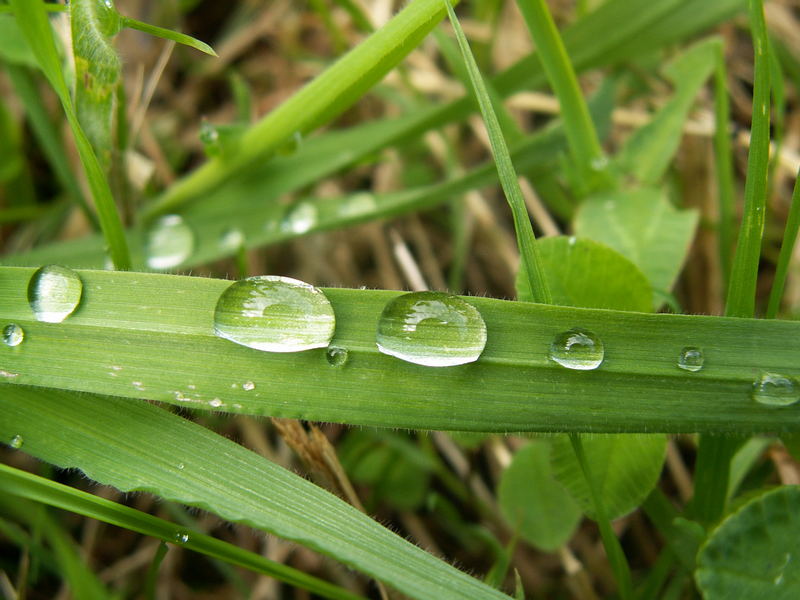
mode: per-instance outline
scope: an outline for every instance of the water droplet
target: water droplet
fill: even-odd
[[[607,156],[602,155],[592,159],[590,163],[591,168],[595,171],[601,171],[607,168],[609,164],[609,160]]]
[[[692,372],[696,372],[702,369],[704,364],[704,355],[702,349],[695,347],[684,347],[680,353],[677,365],[681,369]]]
[[[217,303],[214,318],[215,333],[219,336],[248,347],[268,352],[294,352],[328,346],[334,332],[335,320],[332,306],[322,291],[306,283],[290,278],[275,276],[257,276],[235,282],[223,292]]]
[[[14,435],[10,441],[9,445],[13,448],[18,449],[22,447],[24,443],[24,438],[20,435]]]
[[[28,300],[36,319],[43,322],[60,323],[76,310],[81,300],[83,289],[83,284],[79,275],[71,269],[55,265],[48,265],[40,268],[33,274],[28,286]]]
[[[204,118],[201,122],[199,133],[199,138],[205,153],[208,157],[213,157],[219,155],[221,152],[219,131],[216,126]]]
[[[577,241],[575,236],[570,236],[568,239],[568,245],[571,247],[575,246],[576,242]]]
[[[174,538],[175,543],[181,544],[185,544],[189,541],[190,537],[189,533],[183,531],[179,531],[175,533]]]
[[[0,377],[7,378],[11,379],[19,376],[19,373],[15,373],[7,371],[0,369]]]
[[[143,391],[145,389],[141,381],[132,381],[132,384],[135,389],[139,391]]]
[[[195,240],[193,232],[179,215],[167,215],[157,220],[147,233],[145,247],[148,267],[161,270],[178,266],[190,256],[194,248]]]
[[[334,367],[341,367],[348,361],[349,353],[347,349],[339,347],[332,346],[327,349],[326,356],[327,362]]]
[[[242,389],[246,391],[252,391],[256,387],[253,381],[246,381],[246,382],[242,384]]]
[[[184,463],[179,463],[177,466],[178,470],[184,470],[185,466]]]
[[[191,400],[185,396],[181,391],[175,391],[174,394],[175,400],[182,402],[187,402]]]
[[[753,383],[752,398],[757,402],[764,405],[780,407],[794,404],[800,400],[800,389],[795,381],[788,377],[775,373],[765,372]]]
[[[313,204],[306,202],[302,202],[291,208],[282,221],[280,227],[282,231],[298,234],[305,233],[315,226],[318,218],[317,209]]]
[[[216,408],[221,407],[223,403],[220,398],[214,398],[208,402],[209,406]]]
[[[219,243],[220,248],[225,251],[236,252],[245,245],[245,237],[242,231],[236,228],[226,229],[220,236]]]
[[[457,296],[439,292],[413,292],[396,297],[386,305],[379,319],[376,338],[378,349],[384,353],[417,364],[435,367],[443,367],[465,364],[477,360],[485,347],[487,336],[485,323],[477,309]]]
[[[601,340],[594,334],[586,329],[574,328],[557,335],[551,345],[549,357],[557,363],[569,369],[578,370],[592,370],[598,368],[604,359],[604,346]]]
[[[17,324],[12,323],[5,326],[2,337],[5,344],[10,347],[18,346],[23,342],[25,333],[22,327]]]
[[[376,202],[374,197],[371,193],[363,192],[352,196],[341,205],[338,212],[343,217],[356,217],[372,213],[376,208]]]

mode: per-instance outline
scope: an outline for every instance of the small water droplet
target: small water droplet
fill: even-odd
[[[37,269],[31,278],[28,287],[28,300],[36,319],[43,322],[58,323],[63,321],[76,310],[81,300],[83,289],[83,284],[79,275],[71,269],[56,265],[48,265]]]
[[[18,346],[23,342],[25,333],[22,327],[17,324],[12,323],[5,326],[2,337],[5,344],[10,347]]]
[[[350,218],[372,213],[376,208],[376,202],[374,197],[371,193],[363,192],[352,196],[342,203],[338,211],[340,216]]]
[[[132,384],[135,389],[139,391],[143,391],[145,389],[141,381],[132,381]]]
[[[184,470],[185,466],[184,463],[179,463],[177,466],[178,470]]]
[[[568,239],[568,246],[573,247],[571,246],[575,246],[576,242],[577,241],[575,236],[570,236]]]
[[[318,215],[316,206],[308,202],[302,202],[290,208],[280,225],[282,231],[300,234],[307,232],[315,226],[317,221]]]
[[[794,404],[800,400],[800,389],[795,381],[790,378],[780,374],[765,372],[753,383],[752,398],[757,402],[764,405],[780,407],[787,406]]]
[[[590,163],[591,168],[595,171],[601,171],[607,168],[609,164],[609,160],[606,155],[602,155],[592,159]]]
[[[686,347],[681,350],[678,360],[677,366],[685,371],[696,372],[702,369],[704,365],[704,355],[702,349],[695,347]]]
[[[335,320],[332,306],[322,291],[306,283],[290,278],[275,276],[257,276],[235,282],[224,291],[217,302],[214,318],[215,333],[219,336],[248,347],[268,352],[294,352],[328,346],[334,332]]]
[[[254,390],[256,386],[255,386],[254,382],[250,381],[246,381],[246,382],[242,384],[242,389],[246,391],[250,391]]]
[[[239,229],[235,228],[224,230],[220,236],[219,243],[220,248],[225,251],[233,252],[237,251],[245,245],[245,237],[243,232]]]
[[[22,447],[24,443],[24,438],[20,435],[14,435],[10,441],[9,445],[13,448],[18,449]]]
[[[199,131],[199,138],[205,153],[208,157],[213,157],[219,155],[221,152],[219,131],[216,126],[205,119],[202,119]]]
[[[184,396],[184,394],[180,391],[175,391],[174,394],[175,400],[183,402],[187,402],[191,400],[190,399]]]
[[[326,350],[326,359],[330,366],[337,367],[341,367],[348,361],[349,353],[347,349],[339,347],[331,346]]]
[[[216,408],[221,407],[223,403],[220,398],[214,398],[208,402],[209,406]]]
[[[153,269],[163,270],[178,266],[188,258],[194,250],[195,240],[194,234],[190,228],[179,215],[167,215],[157,220],[147,232],[145,244],[145,251],[147,258],[147,266]]]
[[[602,342],[593,332],[580,328],[574,328],[556,336],[550,347],[550,358],[555,362],[569,369],[578,370],[592,370],[598,368],[604,359],[604,346]]]
[[[15,373],[0,369],[0,377],[11,379],[19,376],[19,373]]]
[[[174,538],[175,543],[181,544],[185,544],[189,541],[190,537],[189,533],[183,531],[179,531],[175,533]]]
[[[396,297],[385,306],[379,320],[376,338],[378,349],[383,353],[420,365],[436,367],[454,366],[476,361],[485,347],[487,335],[485,322],[477,309],[457,296],[439,292],[413,292]]]

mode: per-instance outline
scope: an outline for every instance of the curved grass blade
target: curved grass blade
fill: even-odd
[[[25,439],[24,451],[61,467],[80,468],[91,478],[124,491],[146,491],[171,500],[208,510],[228,520],[253,526],[313,549],[384,582],[411,598],[498,600],[508,597],[407,542],[353,507],[314,484],[219,435],[154,405],[87,394],[78,394],[17,387],[0,397],[0,408],[4,416],[0,426],[0,439],[6,441],[19,434]],[[191,542],[192,533],[181,532],[179,543],[188,535]]]
[[[176,533],[184,534],[184,529],[175,524],[132,508],[8,466],[0,464],[0,481],[5,494],[39,502],[172,543],[176,542]],[[180,543],[183,547],[271,577],[327,598],[342,600],[358,600],[358,596],[329,583],[282,564],[201,533],[190,532],[188,540]]]
[[[529,282],[530,297],[523,299],[548,304],[551,299],[541,260],[539,256],[533,231],[514,167],[498,120],[493,108],[491,99],[452,6],[450,0],[443,0],[456,36],[473,88],[474,93],[486,126],[501,185],[511,210],[513,218],[517,242],[525,272]]]
[[[230,281],[129,272],[79,271],[84,284],[83,304],[60,325],[34,320],[26,292],[33,268],[0,267],[0,324],[17,323],[25,330],[25,341],[17,347],[0,346],[0,377],[3,387],[22,384],[160,401],[191,408],[388,427],[471,431],[736,432],[800,430],[799,404],[781,408],[763,405],[752,399],[753,382],[765,371],[800,377],[800,322],[624,312],[550,306],[474,297],[463,298],[479,310],[487,326],[488,341],[481,357],[476,363],[441,369],[411,364],[377,352],[375,328],[385,304],[400,293],[385,291],[324,289],[336,316],[336,331],[332,344],[349,350],[347,365],[340,369],[329,366],[323,349],[284,354],[256,351],[213,335],[213,314],[220,294],[230,286]],[[555,336],[576,326],[593,331],[605,344],[605,357],[600,369],[576,373],[549,360],[549,348]],[[678,355],[686,345],[704,349],[706,366],[694,374],[678,368]]]
[[[89,141],[80,124],[66,83],[45,9],[41,0],[11,0],[11,4],[21,29],[38,60],[39,64],[60,100],[73,133],[78,151],[95,201],[101,227],[113,262],[118,269],[125,270],[130,268],[130,259],[122,224],[107,180]]]
[[[132,18],[121,16],[122,26],[140,31],[158,37],[176,42],[190,47],[212,56],[218,56],[211,46],[191,36],[168,29],[152,25]]]

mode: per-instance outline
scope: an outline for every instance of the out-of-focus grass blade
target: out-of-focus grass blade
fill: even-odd
[[[66,83],[45,9],[41,0],[11,0],[11,4],[19,24],[41,67],[60,99],[73,133],[78,151],[94,198],[104,236],[109,248],[109,253],[116,267],[123,270],[130,268],[130,259],[123,229],[108,182],[87,138],[81,127]]]
[[[790,262],[792,256],[800,226],[800,172],[795,183],[780,252],[766,312],[766,318],[775,318],[778,313]]]
[[[299,476],[209,430],[151,404],[91,395],[18,387],[0,397],[4,417],[0,425],[0,438],[6,441],[19,434],[24,440],[23,451],[65,468],[81,468],[88,477],[124,491],[146,491],[171,500],[208,510],[230,521],[246,524],[309,547],[389,584],[406,596],[422,600],[426,598],[499,600],[508,597],[416,547],[340,499]],[[191,541],[192,532],[179,530],[174,542]]]
[[[761,244],[765,220],[765,212],[768,181],[770,130],[770,70],[769,47],[763,10],[763,0],[750,0],[750,19],[755,57],[751,139],[745,185],[744,211],[731,273],[726,305],[726,316],[753,317],[755,309],[756,282],[761,251]]]
[[[0,481],[7,498],[13,496],[39,502],[172,543],[176,543],[176,536],[186,533],[182,527],[135,509],[5,465],[0,465]],[[182,547],[264,574],[327,598],[355,600],[359,597],[329,583],[282,564],[201,533],[189,532],[188,540],[179,542]]]
[[[551,302],[550,293],[536,245],[536,241],[508,148],[483,80],[452,6],[450,0],[443,0],[447,8],[449,18],[454,30],[487,130],[501,185],[511,210],[515,228],[517,243],[529,285],[530,297],[523,299],[547,304]]]
[[[717,48],[715,59],[714,86],[715,114],[714,153],[718,198],[719,221],[717,227],[720,267],[723,285],[723,294],[727,295],[730,277],[735,205],[733,169],[733,159],[730,135],[730,105],[728,97],[727,72],[725,61],[724,47],[721,43]]]
[[[325,288],[337,319],[333,344],[348,350],[348,361],[342,369],[329,366],[324,349],[293,353],[259,352],[213,335],[215,305],[229,281],[130,272],[78,271],[84,283],[82,305],[62,324],[36,322],[26,296],[32,268],[0,267],[0,324],[18,323],[25,331],[24,341],[17,347],[0,346],[1,396],[18,384],[162,401],[188,408],[401,428],[468,431],[737,432],[800,430],[800,420],[793,418],[799,405],[778,407],[761,404],[752,398],[753,384],[764,371],[796,377],[800,374],[800,322],[624,312],[551,306],[466,296],[465,300],[480,311],[488,330],[487,346],[477,362],[456,367],[432,368],[408,363],[379,352],[375,341],[376,324],[386,304],[400,292]],[[594,371],[578,372],[561,367],[548,357],[554,337],[576,326],[594,332],[604,343],[604,363]],[[706,367],[695,373],[677,367],[681,350],[688,345],[704,349]]]

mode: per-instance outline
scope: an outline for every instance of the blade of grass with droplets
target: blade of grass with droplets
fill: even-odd
[[[800,173],[798,173],[794,186],[789,213],[786,224],[780,252],[766,312],[766,318],[775,318],[779,310],[790,262],[794,249],[800,227]]]
[[[16,434],[24,438],[23,451],[65,468],[79,468],[90,478],[125,491],[143,491],[210,511],[230,521],[249,525],[311,548],[388,584],[407,596],[420,599],[435,597],[445,599],[502,599],[508,597],[429,554],[385,528],[360,511],[316,485],[213,432],[151,404],[98,396],[19,387],[0,397],[4,417],[0,426],[0,439],[9,440]],[[180,532],[179,544],[187,534],[191,542],[192,533]]]
[[[613,186],[608,176],[602,177],[596,166],[604,160],[604,155],[587,106],[580,89],[575,72],[554,22],[544,0],[518,0],[517,4],[523,15],[536,47],[549,83],[558,99],[571,154],[585,187],[583,194]]]
[[[488,134],[500,182],[512,213],[518,246],[523,267],[529,281],[531,297],[525,299],[548,304],[551,300],[543,269],[536,245],[536,241],[511,157],[489,95],[450,0],[443,0],[456,36]]]
[[[24,342],[15,347],[0,344],[0,397],[19,384],[165,402],[188,408],[388,427],[474,431],[720,432],[800,431],[800,419],[795,418],[800,404],[782,408],[754,401],[753,384],[763,370],[798,378],[800,359],[800,322],[624,312],[552,306],[475,297],[463,298],[479,310],[488,330],[487,344],[478,362],[456,367],[434,368],[412,364],[378,352],[375,331],[383,309],[399,292],[325,288],[336,318],[336,332],[331,344],[349,350],[343,368],[329,366],[324,349],[287,353],[260,352],[214,335],[214,311],[221,294],[231,285],[230,281],[132,272],[77,271],[83,282],[83,301],[76,312],[60,324],[36,322],[26,295],[33,268],[0,267],[0,324],[17,323],[25,332]],[[554,337],[578,325],[593,332],[605,343],[604,362],[599,369],[582,373],[561,367],[548,357]],[[703,348],[708,366],[695,373],[678,368],[679,352],[688,345]]]
[[[5,465],[0,465],[0,481],[6,496],[16,496],[79,514],[171,543],[176,542],[176,534],[185,532],[180,526],[132,508]],[[290,567],[245,550],[231,544],[197,532],[189,532],[189,539],[180,546],[271,577],[327,598],[346,600],[354,600],[360,597],[343,589]]]
[[[720,268],[722,276],[723,295],[727,296],[731,267],[731,253],[733,245],[733,232],[735,203],[733,169],[733,158],[730,135],[730,105],[728,97],[727,72],[725,62],[724,45],[720,44],[717,48],[714,76],[714,101],[715,119],[714,148],[715,171],[717,186],[719,219],[717,228]]]
[[[65,79],[51,29],[43,3],[39,0],[11,0],[11,5],[20,26],[43,71],[59,98],[70,125],[84,170],[95,201],[101,227],[108,246],[109,253],[116,267],[123,270],[130,268],[130,259],[127,244],[122,225],[108,182],[88,139],[79,122]]]

